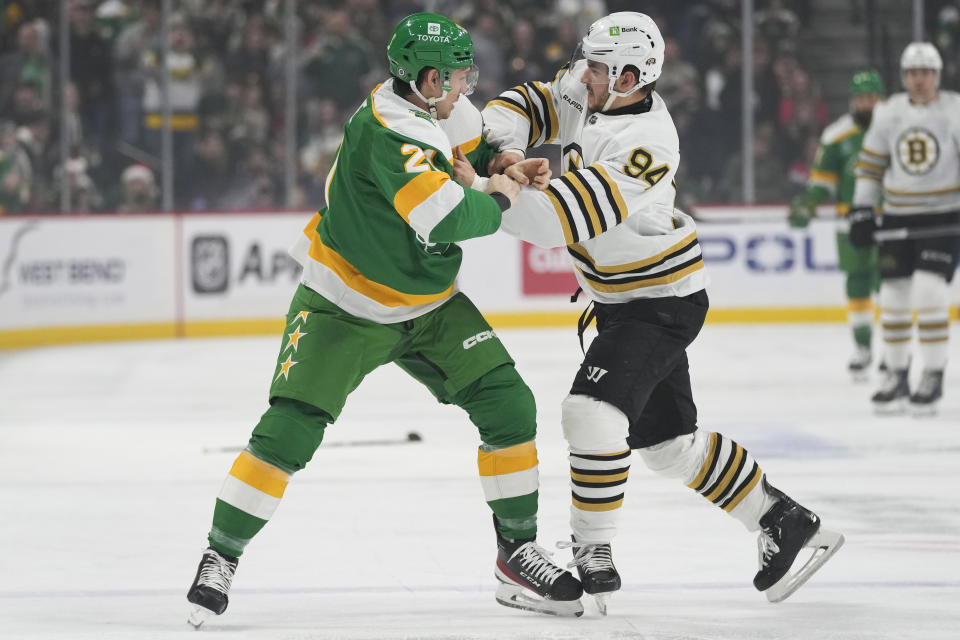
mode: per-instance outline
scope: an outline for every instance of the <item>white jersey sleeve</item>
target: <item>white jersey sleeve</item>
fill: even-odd
[[[560,78],[565,76],[563,68],[551,82],[528,82],[511,88],[501,93],[487,104],[483,112],[483,119],[486,124],[485,136],[488,142],[503,151],[513,151],[524,155],[525,148],[557,143],[559,133],[558,102],[559,98],[558,85]]]
[[[891,157],[889,146],[890,112],[888,104],[885,100],[875,107],[870,126],[865,135],[858,161],[854,167],[856,179],[854,195],[852,203],[852,207],[875,207],[878,203],[884,174],[889,166]]]

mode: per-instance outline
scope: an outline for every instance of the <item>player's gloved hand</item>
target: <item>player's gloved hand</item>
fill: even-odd
[[[815,209],[813,205],[806,201],[798,197],[791,202],[788,215],[788,223],[792,228],[801,229],[808,227],[810,221],[815,215]]]
[[[875,242],[874,234],[877,228],[874,211],[872,207],[858,207],[853,209],[848,213],[847,218],[850,226],[849,235],[850,242],[853,246],[862,248],[872,246]]]

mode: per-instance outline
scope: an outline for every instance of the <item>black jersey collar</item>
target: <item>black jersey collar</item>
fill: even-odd
[[[638,102],[604,112],[601,112],[601,115],[611,116],[615,116],[646,113],[652,109],[652,90],[644,99]]]

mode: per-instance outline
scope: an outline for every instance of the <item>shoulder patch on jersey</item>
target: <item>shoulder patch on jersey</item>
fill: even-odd
[[[373,90],[370,96],[370,105],[375,117],[382,126],[391,131],[407,138],[421,142],[426,146],[439,150],[449,159],[451,158],[452,146],[447,135],[434,119],[424,112],[413,107],[411,103],[395,94],[392,87],[393,80],[388,80]]]

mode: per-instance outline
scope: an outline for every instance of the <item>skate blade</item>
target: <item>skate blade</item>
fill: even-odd
[[[201,625],[213,615],[212,611],[198,605],[191,606],[187,622],[196,629],[199,629]]]
[[[906,413],[907,409],[907,399],[901,399],[885,403],[874,403],[873,405],[875,414],[882,416],[902,415]]]
[[[791,572],[764,592],[769,602],[774,603],[783,601],[795,592],[835,554],[843,544],[845,540],[844,536],[837,532],[821,529],[806,543],[805,548],[813,548],[813,553],[802,567],[795,572]]]
[[[870,375],[869,370],[850,370],[851,380],[856,384],[864,384],[870,382]]]
[[[605,617],[608,613],[608,603],[610,596],[610,592],[605,593],[597,594],[593,596],[600,614]]]
[[[910,411],[912,416],[918,418],[923,418],[936,416],[938,412],[938,403],[934,402],[934,403],[923,405],[918,405],[910,404]]]
[[[549,615],[578,617],[582,615],[584,610],[579,600],[569,601],[559,601],[535,598],[528,594],[522,586],[500,582],[496,592],[496,601],[504,606]]]

